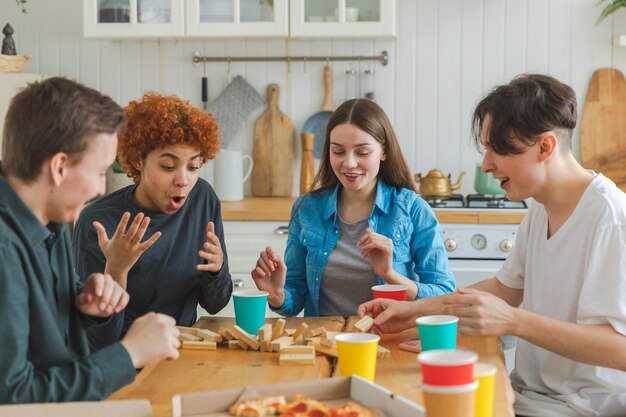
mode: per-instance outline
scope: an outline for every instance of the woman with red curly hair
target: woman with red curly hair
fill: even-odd
[[[130,302],[124,311],[116,314],[107,322],[88,331],[91,348],[97,350],[120,339],[135,319],[150,311],[167,314],[175,318],[178,325],[191,326],[196,320],[196,310],[198,303],[211,314],[219,312],[229,301],[232,291],[232,284],[224,241],[220,202],[212,187],[199,176],[200,167],[207,161],[214,158],[219,148],[218,126],[211,115],[176,97],[148,93],[139,101],[132,101],[125,109],[127,121],[119,136],[118,154],[121,165],[135,184],[107,195],[84,209],[76,225],[74,235],[74,254],[77,272],[82,276],[105,270],[130,294]],[[142,242],[144,235],[151,236]]]

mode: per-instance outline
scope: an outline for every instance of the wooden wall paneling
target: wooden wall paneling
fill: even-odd
[[[160,43],[158,40],[140,40],[140,64],[139,62],[140,80],[141,92],[152,91],[163,91],[162,80],[163,69],[161,67],[161,55],[162,55]]]
[[[352,62],[344,61],[331,61],[330,64],[332,68],[333,81],[332,100],[335,107],[337,107],[346,100],[346,76],[345,71],[352,66],[357,72],[356,76],[359,77],[361,72],[365,69],[364,63],[356,61]],[[334,56],[346,56],[364,54],[363,49],[357,49],[353,40],[341,39],[331,41],[332,50],[331,55]]]
[[[528,0],[527,25],[526,29],[527,43],[527,57],[526,70],[529,72],[546,72],[548,67],[549,47],[549,28],[551,24],[550,20],[549,11],[550,2],[543,0]]]
[[[188,62],[185,58],[185,52],[182,41],[176,39],[172,40],[161,40],[161,48],[162,52],[160,66],[162,67],[163,75],[163,91],[167,94],[173,94],[179,96],[183,96],[184,89],[183,84],[184,73],[183,68]]]
[[[486,92],[494,86],[508,80],[506,80],[504,75],[505,59],[505,7],[505,3],[500,0],[485,0],[484,5],[484,36],[483,40],[484,44],[483,63],[483,87]]]
[[[137,39],[132,41],[122,42],[120,46],[120,98],[119,105],[126,106],[131,100],[139,100],[143,95],[141,76],[141,43]]]
[[[383,66],[378,61],[370,61],[363,64],[363,69],[372,68],[374,71],[374,84],[375,98],[377,102],[385,111],[394,126],[395,115],[397,110],[395,98],[395,89],[396,83],[404,79],[398,78],[396,71],[397,67],[393,63]],[[372,42],[358,41],[358,45],[369,55],[378,55],[385,49],[392,57],[396,56],[396,49],[393,42],[388,40],[381,40]],[[408,151],[403,148],[403,153]],[[362,95],[366,92],[362,91]]]
[[[461,170],[462,155],[461,150],[461,111],[460,100],[462,64],[461,60],[462,54],[461,48],[462,40],[462,0],[447,0],[440,2],[438,20],[438,43],[437,66],[438,70],[437,89],[438,98],[436,107],[438,124],[437,165],[445,174],[451,173],[451,181],[455,183]]]
[[[548,62],[548,70],[549,74],[565,82],[570,82],[571,74],[571,66],[570,62],[571,56],[571,35],[572,31],[571,20],[572,11],[571,10],[571,0],[551,0],[550,5],[549,45],[550,52]]]
[[[394,128],[399,143],[410,169],[414,172],[417,165],[416,110],[418,97],[416,93],[417,45],[418,40],[414,28],[417,23],[417,5],[415,1],[401,3],[401,7],[396,7],[397,31],[397,40],[389,43],[395,45],[396,49],[405,53],[390,55],[390,62],[387,66],[394,72],[393,83],[391,92],[394,103],[395,112],[388,114]],[[383,74],[388,77],[388,72],[383,70],[381,65],[377,63],[375,66],[376,74],[375,92],[376,98],[384,93],[381,88]],[[376,42],[376,54],[384,49],[378,46],[383,42]]]
[[[437,112],[438,102],[437,88],[438,82],[437,54],[444,52],[438,49],[437,38],[438,6],[436,1],[426,0],[417,0],[417,7],[416,32],[417,42],[416,51],[417,61],[416,76],[417,82],[415,94],[417,98],[416,117],[416,158],[415,171],[426,175],[429,170],[437,167],[437,145],[439,140],[438,131],[438,116]]]
[[[80,59],[80,41],[82,37],[82,21],[79,19],[67,19],[64,24],[59,26],[59,38],[58,49],[59,63],[58,74],[62,74],[77,81],[80,77],[79,71]],[[75,8],[74,12],[78,14],[82,12],[79,2],[73,3]],[[61,9],[62,5],[60,1],[57,0],[57,6],[62,13],[66,13],[66,10]],[[56,17],[60,18],[61,16]]]
[[[528,4],[526,0],[506,0],[505,5],[505,20],[504,36],[505,40],[504,59],[504,80],[507,81],[519,74],[525,72],[526,66],[526,36],[525,32],[527,15],[527,10]]]
[[[473,174],[476,166],[482,159],[471,142],[471,117],[476,105],[484,93],[482,84],[483,58],[483,43],[484,29],[483,0],[463,0],[463,7],[461,53],[462,53],[461,92],[460,98],[461,102],[460,119],[461,128],[460,145],[462,154],[460,164],[463,170],[468,174],[461,189],[463,193],[473,193]]]
[[[27,4],[27,8],[28,12],[25,14],[21,12],[21,8],[16,5],[15,2],[5,1],[1,7],[0,16],[7,16],[7,19],[13,16],[13,20],[9,20],[5,23],[10,23],[14,30],[13,36],[16,46],[18,55],[30,54],[32,57],[26,66],[26,72],[35,73],[41,73],[40,34],[38,29],[40,25],[40,21],[43,17],[44,11],[38,8],[34,8],[32,4]],[[54,33],[48,36],[55,37]],[[3,29],[5,22],[2,22]]]
[[[99,58],[100,69],[99,74],[100,75],[99,90],[103,93],[108,95],[117,102],[120,103],[121,89],[120,83],[121,75],[120,50],[122,41],[116,40],[105,40],[100,41]]]

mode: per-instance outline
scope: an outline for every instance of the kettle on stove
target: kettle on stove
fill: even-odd
[[[439,169],[433,169],[424,177],[422,177],[420,172],[414,175],[414,179],[419,185],[419,191],[421,196],[427,200],[441,200],[449,198],[452,194],[452,191],[459,189],[462,183],[462,178],[465,174],[465,172],[460,172],[457,182],[452,185],[449,173],[447,177]]]

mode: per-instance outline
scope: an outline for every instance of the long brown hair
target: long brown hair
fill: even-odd
[[[320,166],[309,192],[315,193],[334,188],[339,181],[330,164],[330,134],[336,126],[347,123],[355,126],[362,131],[367,133],[380,143],[386,153],[386,159],[380,163],[379,177],[389,186],[406,188],[417,192],[416,186],[412,178],[410,170],[403,156],[391,124],[383,109],[376,103],[368,99],[351,99],[340,105],[331,116],[327,126]]]

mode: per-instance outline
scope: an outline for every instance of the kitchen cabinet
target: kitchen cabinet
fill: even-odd
[[[290,4],[290,37],[319,38],[341,38],[374,37],[379,38],[395,36],[395,0],[292,0]]]
[[[288,0],[185,0],[186,11],[185,30],[186,36],[193,37],[249,37],[253,36],[274,37],[286,37],[289,33],[288,10]]]
[[[182,0],[85,0],[83,8],[83,31],[85,37],[112,38],[180,37],[184,36],[184,9]]]
[[[84,37],[115,38],[175,37],[232,38],[261,37],[328,38],[378,38],[395,36],[395,0],[166,0],[85,0],[83,9]]]
[[[251,276],[251,271],[255,266],[261,251],[270,246],[282,257],[286,247],[288,222],[260,221],[224,221],[224,232],[229,261],[229,268],[233,281],[234,291],[249,290],[255,290],[256,286]],[[234,317],[234,307],[232,297],[228,305],[216,316]],[[268,307],[266,311],[266,317],[281,317],[272,311]],[[208,314],[198,306],[198,317]]]

